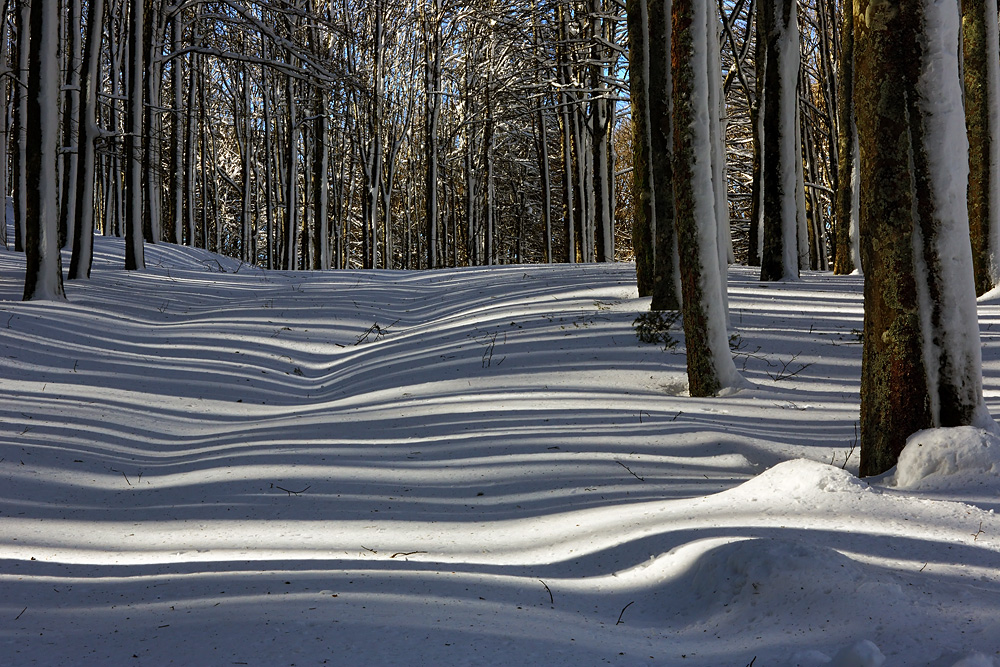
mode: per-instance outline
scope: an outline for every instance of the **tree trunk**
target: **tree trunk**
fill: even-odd
[[[136,270],[145,268],[143,242],[143,196],[142,145],[144,112],[143,99],[143,35],[144,11],[143,0],[131,0],[127,66],[128,82],[126,94],[127,106],[125,149],[125,266],[126,270]]]
[[[970,147],[969,159],[970,175],[968,186],[969,217],[976,291],[980,296],[1000,283],[1000,180],[1000,39],[998,35],[997,0],[962,0],[964,71],[966,121]]]
[[[723,388],[737,385],[739,380],[728,344],[725,287],[721,277],[716,188],[725,185],[713,181],[714,159],[713,141],[721,140],[717,129],[713,132],[711,125],[719,121],[710,108],[713,57],[711,51],[719,48],[715,27],[719,21],[713,7],[699,0],[672,0],[673,38],[671,50],[674,67],[673,89],[674,115],[674,191],[683,303],[683,318],[690,395],[695,396],[713,396]]]
[[[65,45],[66,87],[63,104],[63,125],[62,148],[68,149],[61,154],[62,170],[62,180],[61,203],[59,215],[59,240],[61,246],[72,246],[74,233],[77,175],[78,153],[75,133],[79,124],[80,104],[80,60],[81,4],[80,0],[66,0],[66,41]]]
[[[26,142],[27,148],[25,166],[27,189],[25,200],[26,208],[25,242],[26,266],[23,300],[51,299],[60,300],[65,298],[62,281],[61,258],[58,240],[58,195],[57,154],[59,134],[58,109],[59,69],[58,57],[59,5],[53,2],[32,2],[28,18],[28,30]]]
[[[800,223],[798,186],[800,182],[801,153],[798,142],[798,98],[797,94],[799,43],[795,0],[762,0],[759,18],[766,38],[764,69],[762,186],[763,196],[763,242],[760,280],[765,281],[797,279],[799,270],[799,254],[798,233]]]
[[[168,227],[167,242],[178,244],[183,243],[184,181],[183,175],[184,157],[184,109],[182,104],[184,83],[183,68],[183,58],[177,57],[171,63],[171,85],[173,93],[173,100],[171,130],[171,222]],[[179,9],[172,18],[171,33],[172,50],[178,50],[181,46],[183,26],[182,13]]]
[[[19,0],[15,12],[15,26],[17,35],[15,61],[17,65],[17,75],[14,79],[13,87],[13,131],[15,138],[15,147],[12,166],[13,196],[15,219],[15,251],[20,252],[25,251],[26,229],[26,210],[27,182],[26,126],[28,101],[26,91],[29,47],[30,4],[24,0]]]
[[[856,215],[858,150],[855,119],[854,84],[854,16],[852,11],[844,10],[842,23],[840,65],[837,114],[838,118],[838,173],[835,206],[835,254],[834,273],[838,275],[850,274],[858,268],[858,244],[851,239],[857,239],[857,219]]]
[[[908,436],[923,428],[974,424],[995,427],[983,402],[980,347],[966,197],[967,146],[958,59],[959,14],[957,0],[936,5],[927,2],[907,3],[895,0],[868,9],[860,2],[855,5],[857,116],[860,144],[862,261],[866,271],[864,338],[861,393],[861,475],[879,474],[895,464]]]
[[[438,131],[441,110],[442,58],[442,37],[441,24],[442,0],[432,0],[431,8],[433,12],[432,25],[428,28],[431,32],[430,41],[426,46],[425,94],[427,106],[425,139],[427,146],[425,189],[425,216],[427,247],[427,268],[434,269],[440,267],[439,248],[439,226],[438,175],[439,163]]]
[[[327,134],[328,92],[324,89],[317,89],[317,107],[314,134],[315,153],[313,159],[313,176],[315,204],[314,225],[314,254],[313,269],[327,270],[330,264],[329,257],[329,154],[327,142]]]
[[[650,164],[654,198],[652,208],[654,212],[653,225],[654,260],[651,311],[675,311],[681,308],[681,293],[677,238],[675,231],[675,211],[673,171],[673,124],[672,113],[673,83],[671,69],[671,0],[646,0],[649,35],[649,68],[648,72],[651,156]]]
[[[100,67],[100,51],[104,22],[104,0],[92,0],[88,5],[87,38],[81,66],[80,111],[78,135],[79,148],[77,182],[75,189],[75,206],[76,216],[69,279],[89,279],[92,264],[95,203],[94,189],[95,175],[95,141],[99,133],[96,117]]]
[[[633,215],[631,236],[636,265],[637,286],[640,297],[651,296],[653,288],[653,228],[655,224],[655,214],[653,206],[653,184],[650,166],[651,154],[649,99],[649,24],[646,0],[628,0],[626,7],[629,39],[629,77],[632,125],[632,187]]]
[[[298,196],[298,177],[297,104],[295,94],[295,80],[288,76],[286,83],[286,108],[287,112],[285,170],[286,187],[285,200],[285,226],[284,259],[283,268],[287,270],[295,270],[297,266]],[[290,53],[288,60],[292,59]]]

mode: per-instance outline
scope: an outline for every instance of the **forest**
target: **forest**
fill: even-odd
[[[145,243],[165,241],[205,248],[268,268],[416,268],[537,262],[611,261],[632,259],[634,128],[630,99],[628,7],[617,0],[564,0],[540,2],[264,1],[61,0],[44,6],[58,18],[57,86],[59,239],[68,248],[84,228],[123,237],[138,215]],[[838,190],[838,62],[841,56],[842,7],[832,0],[799,2],[798,103],[810,244],[808,267],[825,268],[833,258],[834,195]],[[722,0],[718,33],[722,56],[728,197],[737,261],[760,263],[750,232],[755,148],[751,119],[758,96],[755,2]],[[29,2],[4,0],[0,41],[5,100],[2,191],[18,193],[26,110]],[[129,177],[134,171],[141,194],[129,209]],[[85,276],[90,264],[82,256],[69,277]],[[23,221],[8,243],[21,247]]]
[[[1000,389],[1000,33],[996,0],[466,0],[0,0],[0,189],[7,197],[0,284],[0,664],[35,664],[545,664],[997,667],[1000,662]]]

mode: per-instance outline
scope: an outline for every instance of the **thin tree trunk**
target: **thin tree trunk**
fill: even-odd
[[[670,0],[647,0],[649,35],[649,90],[651,173],[654,196],[653,206],[654,216],[653,238],[654,248],[653,286],[651,311],[678,311],[681,307],[681,289],[675,221],[673,135],[674,131],[673,110],[673,78],[671,68],[672,37],[670,28],[672,8]]]
[[[95,179],[95,141],[99,133],[96,116],[100,66],[100,51],[104,21],[104,0],[92,0],[88,5],[87,38],[81,66],[80,97],[81,111],[79,119],[78,140],[79,149],[77,181],[75,192],[76,229],[73,235],[73,248],[69,273],[69,279],[89,279],[92,265],[95,209],[94,183]]]
[[[66,0],[66,29],[65,60],[67,69],[66,76],[66,87],[63,104],[63,128],[61,161],[62,165],[62,180],[61,203],[59,215],[59,236],[60,246],[72,246],[75,221],[75,212],[78,156],[74,135],[79,124],[80,104],[80,60],[81,4],[80,0]]]
[[[964,86],[966,109],[966,122],[970,145],[969,163],[970,175],[968,187],[969,217],[976,291],[980,296],[1000,283],[1000,41],[998,37],[997,0],[962,0],[963,26]]]
[[[127,109],[125,147],[125,175],[126,180],[125,197],[125,270],[145,269],[143,241],[143,179],[141,147],[143,132],[143,67],[142,46],[144,15],[143,0],[132,0],[130,10],[130,22],[127,71],[129,79],[127,89]]]

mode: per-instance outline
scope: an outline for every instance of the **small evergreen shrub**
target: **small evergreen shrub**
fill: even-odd
[[[680,317],[680,311],[648,311],[636,318],[633,323],[638,338],[641,342],[662,345],[664,350],[672,350],[679,342],[671,335],[671,330]]]

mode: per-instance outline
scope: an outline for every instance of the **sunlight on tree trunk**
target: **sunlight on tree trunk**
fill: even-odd
[[[958,59],[959,16],[958,1],[869,4],[863,0],[855,4],[857,75],[857,114],[861,160],[861,231],[863,264],[866,270],[864,340],[861,391],[861,475],[879,474],[894,465],[909,435],[928,427],[970,425],[995,428],[983,401],[980,346],[966,200],[967,148]]]

